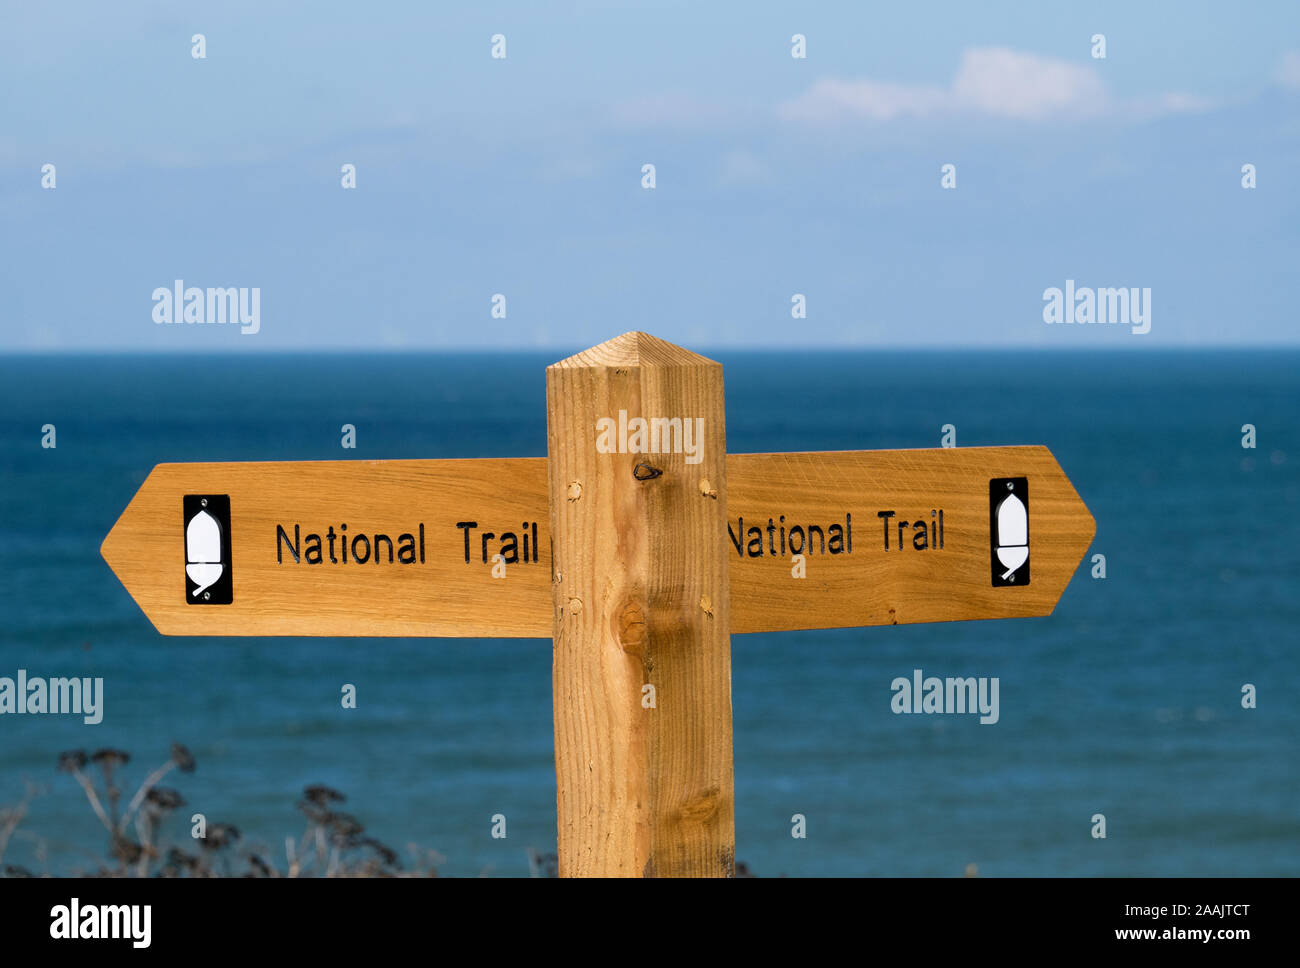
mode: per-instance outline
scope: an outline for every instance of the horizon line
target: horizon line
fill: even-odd
[[[383,346],[379,347],[329,346],[304,348],[279,346],[262,349],[252,345],[247,348],[199,346],[185,348],[127,347],[0,347],[0,357],[153,356],[157,357],[206,355],[232,357],[254,354],[279,356],[298,355],[334,356],[339,355],[401,355],[414,353],[434,355],[472,354],[477,355],[533,355],[557,352],[580,352],[584,347],[576,343],[502,348],[488,345],[452,346]],[[806,346],[779,344],[738,345],[734,344],[692,344],[691,348],[702,353],[738,353],[901,352],[1014,352],[1037,353],[1078,352],[1085,353],[1164,352],[1231,351],[1299,351],[1300,342],[1219,343],[1213,342],[1154,345],[1144,340],[1140,343],[1084,345],[958,344],[891,344],[831,343]]]

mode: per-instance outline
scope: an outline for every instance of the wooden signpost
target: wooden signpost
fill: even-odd
[[[103,543],[102,555],[161,634],[170,635],[552,637],[560,874],[564,875],[729,876],[735,871],[729,641],[732,633],[1035,616],[1051,613],[1093,538],[1094,520],[1047,448],[1033,447],[727,455],[721,365],[644,333],[629,333],[547,368],[548,458],[167,464],[155,467]]]

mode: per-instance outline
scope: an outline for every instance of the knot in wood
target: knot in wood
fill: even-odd
[[[629,600],[622,605],[615,615],[616,638],[620,646],[626,653],[644,658],[648,636],[645,616],[640,603],[635,600]]]
[[[722,801],[720,790],[716,787],[712,787],[685,800],[680,807],[680,815],[683,822],[696,823],[707,823],[717,814]]]

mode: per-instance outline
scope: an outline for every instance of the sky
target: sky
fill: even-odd
[[[1300,3],[1200,3],[566,3],[2,2],[0,25],[0,351],[575,350],[636,328],[694,348],[962,347],[1107,348],[1297,345],[1294,286],[1300,245]],[[1149,326],[1047,324],[1045,291],[1073,287],[1149,289]],[[258,290],[257,327],[158,323],[157,291],[192,287]],[[343,165],[355,166],[355,188],[343,188]],[[505,36],[505,57],[493,57],[493,35]],[[806,57],[792,57],[795,34],[803,35]]]

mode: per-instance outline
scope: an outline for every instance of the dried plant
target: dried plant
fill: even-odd
[[[385,877],[437,877],[445,858],[435,851],[413,844],[407,844],[411,862],[404,866],[395,850],[367,833],[364,825],[355,815],[336,808],[347,800],[342,792],[321,784],[308,785],[296,806],[307,822],[300,838],[285,837],[285,868],[280,870],[263,844],[245,843],[241,832],[234,824],[209,822],[196,844],[167,844],[164,836],[169,819],[188,802],[178,790],[157,785],[172,769],[184,774],[195,772],[196,759],[184,745],[173,743],[168,758],[146,776],[121,812],[121,774],[132,758],[126,751],[104,747],[90,754],[81,749],[62,752],[57,759],[58,771],[71,775],[84,792],[89,805],[109,835],[108,856],[114,866],[102,865],[88,875],[103,877]],[[25,867],[3,864],[5,850],[26,813],[35,789],[31,788],[19,804],[0,808],[0,875],[11,877],[33,876]],[[528,869],[531,877],[557,877],[558,857],[527,848]],[[754,876],[743,863],[736,863],[737,877]],[[87,767],[97,767],[102,784],[97,785]],[[44,844],[36,852],[43,863]]]
[[[301,838],[286,837],[286,870],[280,872],[260,845],[243,846],[241,830],[229,823],[208,823],[193,852],[164,842],[163,835],[168,819],[187,802],[179,791],[157,785],[172,770],[191,774],[197,766],[193,754],[182,744],[173,744],[168,759],[147,775],[121,812],[121,770],[132,760],[127,751],[105,748],[90,754],[81,749],[59,754],[56,767],[74,778],[83,791],[92,810],[110,836],[108,856],[117,866],[98,868],[97,876],[228,877],[293,877],[312,876],[345,877],[437,876],[437,867],[444,859],[434,852],[415,850],[417,864],[405,870],[396,851],[370,835],[356,816],[334,808],[347,800],[343,793],[322,784],[307,785],[297,806],[307,820]],[[17,809],[0,812],[0,860],[9,835],[25,813],[26,801]],[[98,766],[101,781],[98,785],[87,767]],[[14,867],[12,877],[26,872]]]
[[[27,783],[23,798],[18,803],[8,806],[0,806],[0,862],[2,862],[10,841],[27,814],[31,800],[37,795],[37,788]],[[6,876],[32,876],[24,867],[12,866],[0,868],[4,871]]]

